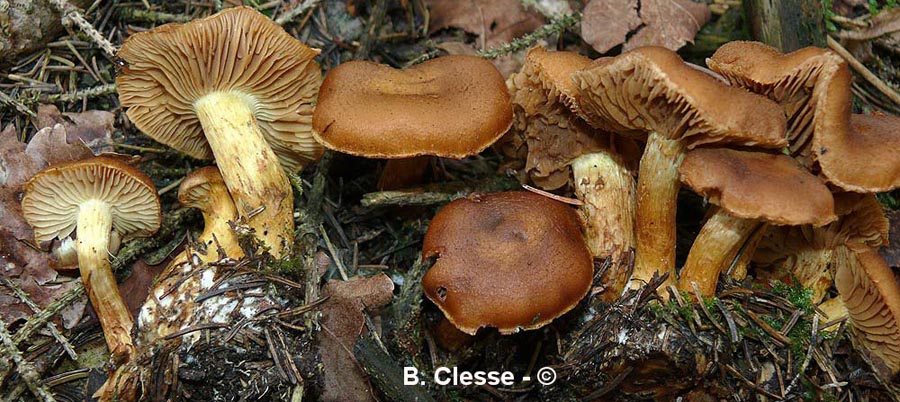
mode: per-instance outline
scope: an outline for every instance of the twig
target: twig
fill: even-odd
[[[31,337],[35,330],[45,325],[50,318],[54,316],[67,307],[73,302],[80,299],[84,294],[85,288],[80,280],[73,284],[73,288],[68,291],[49,305],[41,312],[30,317],[22,327],[17,332],[13,340],[16,345]]]
[[[111,58],[115,57],[116,51],[115,46],[104,37],[91,23],[87,21],[79,11],[66,0],[49,0],[49,3],[57,9],[61,13],[64,24],[74,24],[83,32],[102,50]]]
[[[298,16],[318,5],[321,0],[305,0],[305,1],[288,10],[284,12],[275,19],[275,22],[279,25],[284,25],[291,21]]]
[[[818,335],[819,317],[817,314],[813,314],[812,327],[810,339],[805,359],[794,377],[785,390],[785,395],[788,395],[796,384],[800,377],[806,370],[813,356]]]
[[[173,14],[164,12],[140,9],[132,7],[120,7],[118,10],[119,17],[125,20],[132,21],[138,21],[154,23],[183,22],[191,21],[192,17],[187,15],[179,14]]]
[[[43,100],[47,102],[68,102],[80,100],[86,98],[90,98],[112,94],[116,93],[117,88],[115,83],[106,84],[73,92],[60,94],[53,94],[46,96]]]
[[[10,356],[20,376],[35,396],[40,399],[46,402],[55,402],[55,400],[45,385],[40,382],[40,377],[35,370],[34,366],[24,358],[11,338],[11,336],[6,327],[6,323],[0,318],[0,341],[3,347],[6,351],[5,356]]]
[[[4,92],[0,91],[0,102],[6,104],[15,108],[19,112],[23,114],[27,115],[33,119],[37,119],[37,114],[26,106],[20,101],[16,99],[11,97]]]
[[[41,312],[40,308],[35,304],[21,288],[4,276],[0,276],[0,280],[15,293],[18,298],[36,314]],[[64,350],[72,360],[77,360],[77,355],[69,341],[60,333],[54,323],[49,321],[45,324],[52,335],[62,346]]]
[[[528,48],[539,40],[552,34],[556,34],[561,33],[581,22],[583,17],[581,13],[574,13],[556,17],[549,23],[524,36],[515,39],[511,42],[505,43],[490,49],[477,51],[479,56],[489,59],[494,59],[512,53]]]
[[[845,59],[852,68],[877,89],[891,100],[896,105],[900,105],[900,94],[883,81],[877,76],[869,70],[838,42],[830,36],[827,39],[828,46]]]
[[[331,241],[323,225],[320,224],[319,229],[328,250],[331,255],[332,259],[337,267],[342,279],[347,282],[349,279],[341,257],[337,250]]]

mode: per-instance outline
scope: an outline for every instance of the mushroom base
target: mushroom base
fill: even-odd
[[[252,106],[253,100],[237,92],[211,92],[195,102],[194,107],[225,182],[233,198],[239,214],[248,220],[249,226],[255,230],[257,238],[265,242],[274,257],[287,255],[293,242],[293,196],[290,185],[277,157],[267,142],[257,123]]]
[[[603,283],[606,289],[600,297],[607,302],[613,301],[620,296],[630,275],[631,264],[628,255],[634,248],[634,215],[635,181],[631,174],[611,153],[597,152],[578,157],[571,163],[576,195],[584,204],[579,210],[586,242],[594,258],[611,258],[611,264],[603,279]]]
[[[679,174],[678,170],[684,157],[685,146],[681,140],[673,140],[657,133],[650,133],[640,164],[637,186],[636,213],[635,223],[636,231],[635,265],[632,277],[632,288],[640,287],[642,283],[648,283],[655,274],[669,273],[667,280],[659,288],[662,297],[667,297],[667,293],[661,290],[675,283],[676,210],[677,198],[680,187]]]
[[[728,271],[731,266],[737,263],[738,254],[752,254],[753,250],[743,246],[750,244],[749,240],[761,225],[759,221],[734,217],[722,209],[718,209],[705,223],[693,244],[681,273],[677,288],[694,295],[692,283],[696,283],[701,295],[705,297],[711,297],[715,295],[716,286],[721,272]]]
[[[89,201],[79,205],[76,246],[80,273],[92,305],[98,316],[112,358],[117,364],[128,360],[134,351],[131,333],[133,326],[133,319],[120,293],[108,259],[113,220],[109,205],[101,201]]]

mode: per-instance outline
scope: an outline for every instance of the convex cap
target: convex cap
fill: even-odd
[[[452,55],[433,59],[405,70],[365,61],[355,61],[342,64],[328,73],[321,87],[313,121],[316,138],[328,148],[354,155],[373,158],[404,158],[425,155],[453,158],[460,158],[479,153],[493,143],[509,129],[512,121],[512,111],[504,79],[498,70],[488,61],[475,56]]]
[[[320,85],[321,71],[313,59],[318,53],[297,40],[264,15],[248,7],[235,7],[206,18],[183,24],[169,24],[128,37],[116,56],[125,63],[117,79],[120,100],[128,109],[126,114],[142,132],[167,145],[195,158],[212,159],[213,155],[193,107],[194,102],[211,92],[232,92],[244,98],[251,105],[258,124],[283,166],[294,172],[320,157],[323,148],[311,137],[311,123],[315,98]]]
[[[820,227],[835,220],[834,199],[827,186],[818,178],[807,171],[790,157],[784,155],[723,149],[696,149],[687,154],[680,168],[682,181],[713,204],[720,206],[736,217],[747,219],[757,219],[780,225],[792,225],[809,224]]]
[[[593,271],[592,257],[584,242],[576,213],[564,204],[530,192],[509,192],[488,194],[457,200],[444,207],[432,220],[423,243],[423,258],[437,257],[436,262],[423,279],[424,292],[444,313],[447,318],[464,333],[475,334],[480,327],[496,327],[503,335],[541,327],[575,307],[591,286]]]
[[[152,181],[146,175],[135,168],[117,159],[109,157],[96,157],[52,166],[37,174],[25,184],[25,195],[22,201],[23,215],[34,229],[35,240],[39,242],[68,237],[76,227],[79,205],[88,201],[103,201],[109,206],[113,220],[112,229],[125,239],[150,235],[158,229],[161,223],[161,211],[157,193]]]

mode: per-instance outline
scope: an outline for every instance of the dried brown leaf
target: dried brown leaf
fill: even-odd
[[[475,35],[479,37],[478,47],[492,47],[510,41],[515,38],[531,32],[544,24],[544,19],[537,11],[526,9],[519,0],[425,0],[426,5],[430,8],[430,29],[432,33],[445,28],[458,28]]]
[[[582,38],[600,53],[604,53],[616,46],[625,42],[628,34],[642,24],[637,10],[638,6],[637,0],[593,0],[585,6],[583,13],[584,17],[581,29]]]
[[[39,307],[43,308],[71,288],[73,282],[57,285],[57,273],[49,265],[50,254],[29,246],[33,243],[33,232],[22,216],[20,203],[22,188],[25,182],[36,173],[51,164],[93,156],[91,151],[81,143],[70,144],[66,140],[66,130],[61,124],[38,131],[27,145],[19,141],[13,128],[9,127],[0,134],[0,223],[0,251],[0,273],[22,288]],[[0,317],[9,322],[29,317],[32,312],[5,288],[0,287]],[[81,315],[68,312],[63,316],[76,318]],[[69,327],[75,322],[67,321],[64,326]],[[80,304],[74,308],[83,309],[84,305]]]
[[[393,296],[393,282],[383,273],[370,278],[355,278],[349,281],[330,280],[324,287],[323,294],[331,298],[322,306],[323,318],[321,322],[322,328],[318,335],[320,352],[324,368],[324,381],[325,387],[321,401],[337,401],[346,402],[375,400],[367,378],[358,365],[352,351],[365,326],[363,311],[373,311],[389,303]]]
[[[711,14],[708,6],[688,0],[642,0],[640,14],[645,26],[636,33],[625,45],[624,51],[643,46],[662,46],[674,50],[678,49],[688,42],[693,42],[694,37],[701,27],[709,21]]]
[[[695,35],[711,16],[708,6],[688,0],[641,0],[637,10],[638,2],[633,0],[624,1],[618,0],[593,0],[585,7],[584,18],[582,25],[582,37],[599,52],[603,53],[624,42],[623,51],[643,46],[660,46],[675,50],[692,41]],[[631,33],[631,38],[625,38]]]
[[[890,267],[894,269],[900,269],[900,236],[897,235],[900,234],[900,211],[896,210],[886,210],[885,213],[889,221],[890,227],[890,241],[888,245],[881,248],[880,252]]]
[[[82,141],[95,153],[108,152],[113,151],[111,136],[114,131],[115,114],[107,111],[93,110],[77,113],[61,113],[55,105],[49,104],[38,106],[38,128],[51,127],[57,124],[61,124],[65,127],[68,143],[72,144]]]

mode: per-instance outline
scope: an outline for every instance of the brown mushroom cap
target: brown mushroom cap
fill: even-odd
[[[797,157],[807,166],[811,163],[810,157],[815,103],[812,99],[814,87],[821,80],[827,80],[830,76],[828,72],[844,62],[840,56],[828,50],[815,47],[807,47],[788,54],[783,54],[773,47],[757,42],[736,41],[723,44],[707,62],[708,67],[722,75],[732,84],[766,96],[782,105],[788,117],[788,139],[791,155]]]
[[[423,258],[437,257],[436,262],[423,279],[424,292],[444,313],[447,318],[463,332],[475,334],[480,327],[495,327],[504,334],[541,327],[575,307],[590,288],[593,272],[592,258],[585,244],[575,212],[564,204],[530,192],[509,192],[488,194],[454,201],[443,208],[432,220],[423,243]]]
[[[527,70],[536,75],[544,90],[549,91],[551,97],[555,97],[574,111],[577,105],[575,100],[578,92],[578,87],[573,79],[572,74],[577,71],[586,68],[591,64],[592,60],[575,52],[561,51],[548,52],[542,45],[531,49],[527,52],[523,72]]]
[[[900,117],[885,115],[872,115],[852,114],[846,131],[842,131],[844,126],[822,135],[816,134],[814,142],[816,157],[823,174],[829,181],[848,191],[867,192],[884,192],[900,187]]]
[[[578,103],[580,115],[593,126],[610,131],[624,134],[643,135],[651,131],[672,139],[685,139],[689,148],[706,143],[723,143],[774,148],[786,146],[784,113],[778,105],[763,97],[738,88],[727,86],[712,76],[689,66],[673,51],[659,47],[642,47],[613,58],[598,59],[586,68],[574,74],[574,78],[579,87]]]
[[[512,112],[504,80],[499,71],[488,61],[475,56],[453,55],[433,59],[405,70],[399,70],[380,64],[362,61],[344,63],[330,71],[322,84],[313,120],[316,139],[327,147],[344,153],[373,158],[405,158],[422,155],[459,158],[479,153],[493,143],[509,129],[512,121]]]
[[[311,123],[315,99],[321,77],[319,67],[313,59],[318,53],[297,40],[264,15],[248,7],[235,7],[209,17],[182,24],[169,24],[128,37],[116,56],[126,63],[117,78],[119,96],[129,118],[143,133],[194,158],[211,159],[213,155],[193,107],[195,101],[212,92],[235,92],[251,103],[255,117],[269,144],[285,167],[293,172],[320,157],[323,148],[312,138]]]
[[[731,215],[746,219],[759,219],[781,225],[811,224],[821,226],[836,219],[832,194],[822,181],[808,172],[789,156],[724,149],[697,149],[688,153],[680,167],[682,181],[711,202],[727,210]]]
[[[149,177],[135,168],[117,159],[103,156],[78,161],[54,165],[38,173],[25,184],[25,195],[22,201],[22,211],[27,222],[34,228],[36,242],[48,241],[55,238],[64,239],[75,230],[80,204],[86,201],[96,200],[105,202],[109,205],[113,220],[112,229],[125,239],[150,235],[158,229],[161,223],[161,210],[156,189]]]
[[[841,248],[838,253],[835,276],[835,283],[842,300],[848,311],[856,335],[861,344],[887,368],[892,376],[900,372],[900,297],[900,284],[882,257],[873,249],[859,253],[855,253],[845,248]]]

